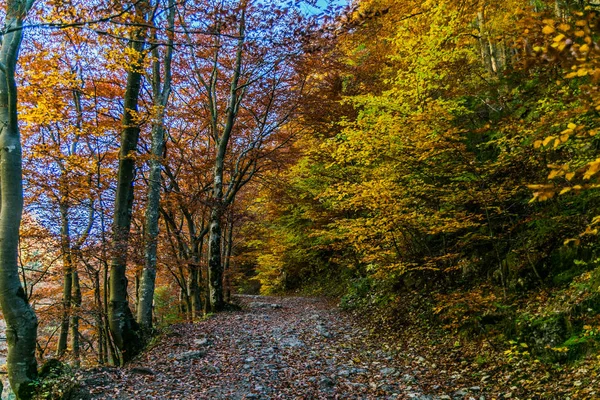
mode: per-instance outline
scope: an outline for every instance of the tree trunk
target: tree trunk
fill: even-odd
[[[215,194],[212,199],[217,204],[213,204],[210,216],[208,266],[209,300],[208,310],[211,312],[221,311],[224,307],[223,288],[223,267],[221,257],[221,208],[220,201],[222,194],[222,185],[220,185],[222,177],[215,178]]]
[[[161,64],[157,46],[153,51],[154,60],[153,67],[153,91],[155,107],[157,114],[152,127],[150,169],[148,189],[148,198],[146,207],[145,220],[146,235],[145,242],[145,264],[142,272],[137,313],[137,321],[140,325],[145,336],[152,331],[153,301],[155,287],[157,256],[157,239],[159,231],[158,225],[161,187],[161,173],[162,159],[165,147],[164,128],[165,109],[167,105],[171,89],[171,68],[173,35],[171,32],[163,61],[164,73],[164,84],[161,85]],[[170,29],[174,26],[175,10],[174,0],[170,0],[168,23]]]
[[[74,363],[75,367],[79,367],[80,363],[80,356],[79,333],[79,312],[81,308],[82,301],[82,297],[80,284],[79,277],[77,270],[73,268],[72,275],[73,286],[72,305],[72,321],[71,325],[72,333],[72,351]]]
[[[103,365],[106,361],[106,355],[107,353],[105,344],[104,333],[103,321],[102,314],[102,303],[100,287],[100,270],[95,270],[93,277],[94,290],[95,314],[95,319],[98,338],[98,351],[97,358],[98,364]]]
[[[57,349],[56,353],[58,357],[62,357],[67,350],[67,346],[69,330],[69,324],[71,313],[73,270],[70,237],[70,231],[68,215],[68,207],[67,200],[68,194],[66,188],[67,183],[63,181],[61,184],[61,191],[62,191],[60,207],[61,227],[61,245],[63,264],[63,284],[62,317]]]
[[[185,316],[186,320],[188,316],[189,307],[190,303],[188,294],[187,293],[185,288],[185,284],[182,284],[179,289],[180,289],[179,294],[179,311],[181,316]]]
[[[224,270],[225,280],[224,278],[225,286],[225,301],[230,303],[231,299],[231,272],[230,263],[233,246],[233,213],[230,213],[231,217],[231,220],[228,225],[227,234],[227,240],[225,244],[225,251]]]
[[[197,318],[202,314],[203,308],[201,297],[200,288],[200,283],[201,269],[198,261],[195,261],[188,266],[190,275],[190,280],[189,291],[191,299],[192,313],[192,318]]]
[[[492,71],[497,74],[499,73],[501,67],[498,62],[496,55],[496,46],[494,46],[490,37],[488,37],[489,52]]]
[[[137,116],[138,101],[141,85],[142,74],[138,66],[143,65],[144,56],[143,51],[147,29],[143,27],[136,30],[129,45],[137,56],[136,67],[129,70],[127,74],[127,82],[124,103],[123,126],[121,141],[112,233],[113,247],[110,269],[110,280],[109,327],[114,341],[121,354],[119,364],[123,364],[132,359],[142,348],[143,344],[139,334],[139,327],[128,304],[126,268],[134,192],[133,187],[135,163],[134,155],[137,149],[140,129]],[[146,21],[148,2],[138,2],[136,6],[136,13]]]
[[[492,58],[492,49],[488,40],[488,34],[486,29],[485,22],[484,12],[480,11],[477,15],[477,22],[479,29],[479,34],[480,36],[478,40],[481,54],[482,62],[486,69],[488,73],[492,74],[495,73]]]
[[[3,37],[0,49],[0,203],[0,305],[6,324],[6,335],[8,347],[7,365],[9,381],[17,399],[28,399],[31,395],[33,382],[37,377],[37,364],[35,355],[38,320],[28,301],[19,278],[18,257],[19,230],[23,207],[22,168],[22,157],[17,112],[17,89],[15,79],[15,70],[23,32],[22,27],[23,21],[34,1],[12,1],[7,3]]]
[[[203,312],[203,304],[201,296],[202,269],[201,264],[202,253],[204,245],[204,238],[208,232],[208,230],[204,228],[204,217],[202,223],[202,230],[198,236],[199,237],[194,238],[192,248],[192,263],[188,265],[190,277],[190,286],[189,290],[192,306],[192,318],[200,317]]]
[[[216,139],[217,153],[213,170],[213,186],[212,201],[209,224],[208,274],[209,293],[208,294],[210,303],[207,308],[213,312],[223,310],[225,304],[223,296],[223,269],[221,253],[221,221],[226,203],[223,197],[223,169],[228,145],[238,114],[244,90],[238,86],[242,70],[242,63],[245,35],[245,15],[247,2],[242,0],[240,4],[241,10],[238,32],[238,38],[235,63],[229,93],[226,121],[221,136],[217,135],[219,123],[216,119],[211,120],[211,128]],[[211,97],[209,101],[214,108],[217,100]],[[218,68],[215,63],[214,68]]]
[[[141,275],[141,283],[139,293],[139,301],[137,313],[137,320],[144,332],[150,332],[152,329],[152,309],[155,286],[157,255],[157,244],[159,213],[160,194],[161,186],[161,158],[164,146],[164,130],[162,126],[154,126],[152,132],[152,153],[150,161],[150,173],[148,191],[148,201],[146,207],[146,215],[145,264]]]

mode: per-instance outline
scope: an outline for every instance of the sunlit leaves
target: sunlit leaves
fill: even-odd
[[[564,130],[554,135],[549,135],[534,142],[533,147],[550,153],[561,150],[572,152],[577,156],[559,167],[551,165],[548,179],[556,181],[557,185],[535,185],[530,187],[534,192],[532,201],[542,201],[550,199],[556,194],[579,193],[596,187],[595,181],[600,168],[600,160],[593,156],[588,150],[591,142],[596,134],[596,130],[591,121],[595,118],[592,114],[600,104],[600,94],[596,85],[600,75],[600,58],[592,31],[598,24],[598,15],[593,10],[579,15],[575,19],[559,23],[553,20],[544,20],[541,33],[553,37],[541,45],[544,57],[548,57],[554,48],[560,53],[552,55],[551,61],[559,60],[564,68],[564,77],[568,80],[576,80],[582,89],[577,95],[580,106],[572,110],[569,118],[591,122],[582,123],[569,122]],[[556,28],[562,32],[553,36]]]
[[[549,35],[555,32],[555,31],[554,27],[550,26],[551,25],[547,25],[543,28],[542,32],[547,35]]]

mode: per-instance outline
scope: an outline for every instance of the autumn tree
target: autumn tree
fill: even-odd
[[[135,3],[135,10],[134,21],[139,24],[132,31],[128,47],[131,65],[127,68],[126,89],[124,96],[120,153],[112,232],[113,247],[111,257],[110,280],[110,296],[109,319],[111,333],[117,346],[121,352],[121,363],[128,361],[141,349],[141,339],[139,335],[139,327],[129,306],[127,290],[127,279],[126,274],[129,237],[134,196],[133,183],[135,172],[135,155],[137,148],[140,130],[138,111],[138,101],[140,92],[145,54],[145,47],[148,31],[147,25],[152,10],[148,2],[143,1]]]
[[[203,99],[199,113],[207,118],[206,137],[213,151],[212,184],[210,203],[208,252],[208,270],[210,310],[221,310],[225,306],[223,295],[222,224],[224,212],[230,205],[238,192],[260,168],[265,153],[272,152],[277,146],[272,140],[282,129],[294,111],[295,99],[301,91],[302,78],[294,69],[294,63],[301,54],[301,42],[294,38],[292,34],[300,34],[300,25],[303,20],[298,12],[291,8],[277,7],[266,7],[257,2],[243,1],[239,2],[227,2],[219,7],[209,7],[207,13],[199,19],[190,12],[186,17],[185,29],[189,47],[188,61],[193,69],[190,78],[194,95]],[[196,7],[207,7],[201,1]],[[286,142],[280,137],[280,143]],[[201,30],[193,27],[202,26]]]
[[[205,245],[208,232],[207,215],[209,210],[208,203],[210,184],[210,156],[205,139],[198,131],[188,128],[196,123],[194,113],[179,115],[181,125],[177,123],[172,125],[168,154],[168,162],[164,167],[166,178],[164,184],[164,201],[161,207],[161,213],[165,228],[165,241],[171,257],[165,266],[170,271],[180,289],[187,313],[192,319],[202,314],[205,302],[202,295],[204,291],[202,262],[205,255]]]
[[[289,282],[303,283],[308,275],[317,280],[324,272],[349,279],[359,287],[378,287],[382,296],[401,296],[401,288],[459,285],[465,276],[491,276],[505,294],[520,281],[540,282],[550,271],[540,272],[545,246],[556,246],[548,232],[524,231],[517,221],[524,217],[552,225],[542,210],[529,207],[526,186],[544,161],[525,144],[532,141],[531,131],[539,128],[540,114],[525,111],[534,107],[521,93],[536,99],[551,97],[549,86],[526,86],[536,79],[551,82],[551,71],[529,70],[530,76],[515,68],[524,60],[518,54],[523,17],[532,11],[526,5],[510,2],[504,4],[435,2],[408,3],[363,1],[339,24],[337,42],[329,57],[337,57],[336,68],[313,73],[314,85],[335,88],[348,106],[338,121],[323,126],[320,115],[307,113],[302,123],[312,128],[312,136],[303,137],[303,158],[277,178],[287,182],[286,190],[276,189],[260,214],[274,215],[274,223],[259,231],[266,243],[258,251],[258,272],[267,289],[290,289]],[[541,101],[549,112],[565,106],[559,102]],[[553,117],[545,117],[545,123],[553,123]],[[278,200],[290,196],[289,204]]]
[[[71,338],[71,355],[78,361],[81,333],[78,328],[81,312],[87,312],[85,294],[81,289],[82,272],[87,272],[92,258],[89,249],[104,232],[101,221],[105,218],[104,197],[112,182],[112,169],[117,142],[115,136],[117,119],[103,112],[115,102],[120,94],[116,87],[104,84],[98,72],[105,69],[108,62],[100,62],[96,48],[95,34],[72,28],[52,31],[52,35],[41,35],[39,31],[34,31],[22,55],[31,67],[20,77],[29,90],[24,94],[20,112],[27,125],[23,128],[26,195],[26,212],[48,227],[61,226],[61,230],[49,229],[53,234],[61,238],[63,277],[62,323],[56,350],[59,356],[65,356],[69,334]],[[99,302],[101,282],[94,282],[95,317],[99,331],[103,330],[103,306]],[[83,280],[84,290],[89,281]],[[51,285],[52,281],[47,278],[46,285]],[[43,324],[46,316],[41,314]]]
[[[151,330],[152,326],[154,290],[156,277],[157,249],[160,203],[162,164],[161,159],[164,153],[165,143],[165,118],[166,110],[171,91],[171,85],[172,77],[171,66],[173,55],[175,17],[176,11],[175,4],[172,0],[167,3],[167,39],[162,57],[159,49],[158,36],[155,28],[152,34],[153,45],[152,56],[152,92],[154,100],[154,120],[152,124],[150,169],[148,183],[148,192],[145,216],[145,264],[142,273],[137,314],[137,321],[145,331]]]
[[[33,0],[7,2],[3,26],[2,43],[0,49],[0,118],[2,122],[2,129],[0,133],[1,150],[0,161],[0,262],[1,266],[0,283],[0,305],[7,324],[7,339],[9,350],[7,361],[10,383],[18,399],[27,398],[31,392],[31,382],[37,378],[37,363],[35,357],[35,345],[37,330],[37,318],[28,303],[19,278],[17,259],[18,253],[19,230],[23,206],[21,143],[17,112],[17,87],[15,81],[15,73],[23,32],[23,22],[33,5]]]

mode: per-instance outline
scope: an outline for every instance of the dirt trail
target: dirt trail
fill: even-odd
[[[95,399],[378,399],[415,399],[422,400],[468,398],[467,393],[458,393],[430,395],[423,394],[415,377],[408,371],[403,370],[401,360],[382,350],[380,345],[370,342],[366,332],[343,313],[319,299],[242,296],[242,303],[246,306],[243,311],[218,314],[201,323],[176,325],[162,341],[127,368],[98,370],[86,379]]]

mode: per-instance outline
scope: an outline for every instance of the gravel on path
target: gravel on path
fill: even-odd
[[[325,300],[315,298],[240,296],[239,300],[244,307],[243,311],[220,313],[198,323],[174,325],[161,341],[124,369],[97,369],[86,376],[84,383],[95,399],[391,399],[437,400],[454,399],[485,399],[475,388],[463,389],[454,393],[429,395],[420,390],[418,378],[410,371],[404,370],[402,360],[371,340],[367,331],[353,322],[351,317],[337,309]]]

